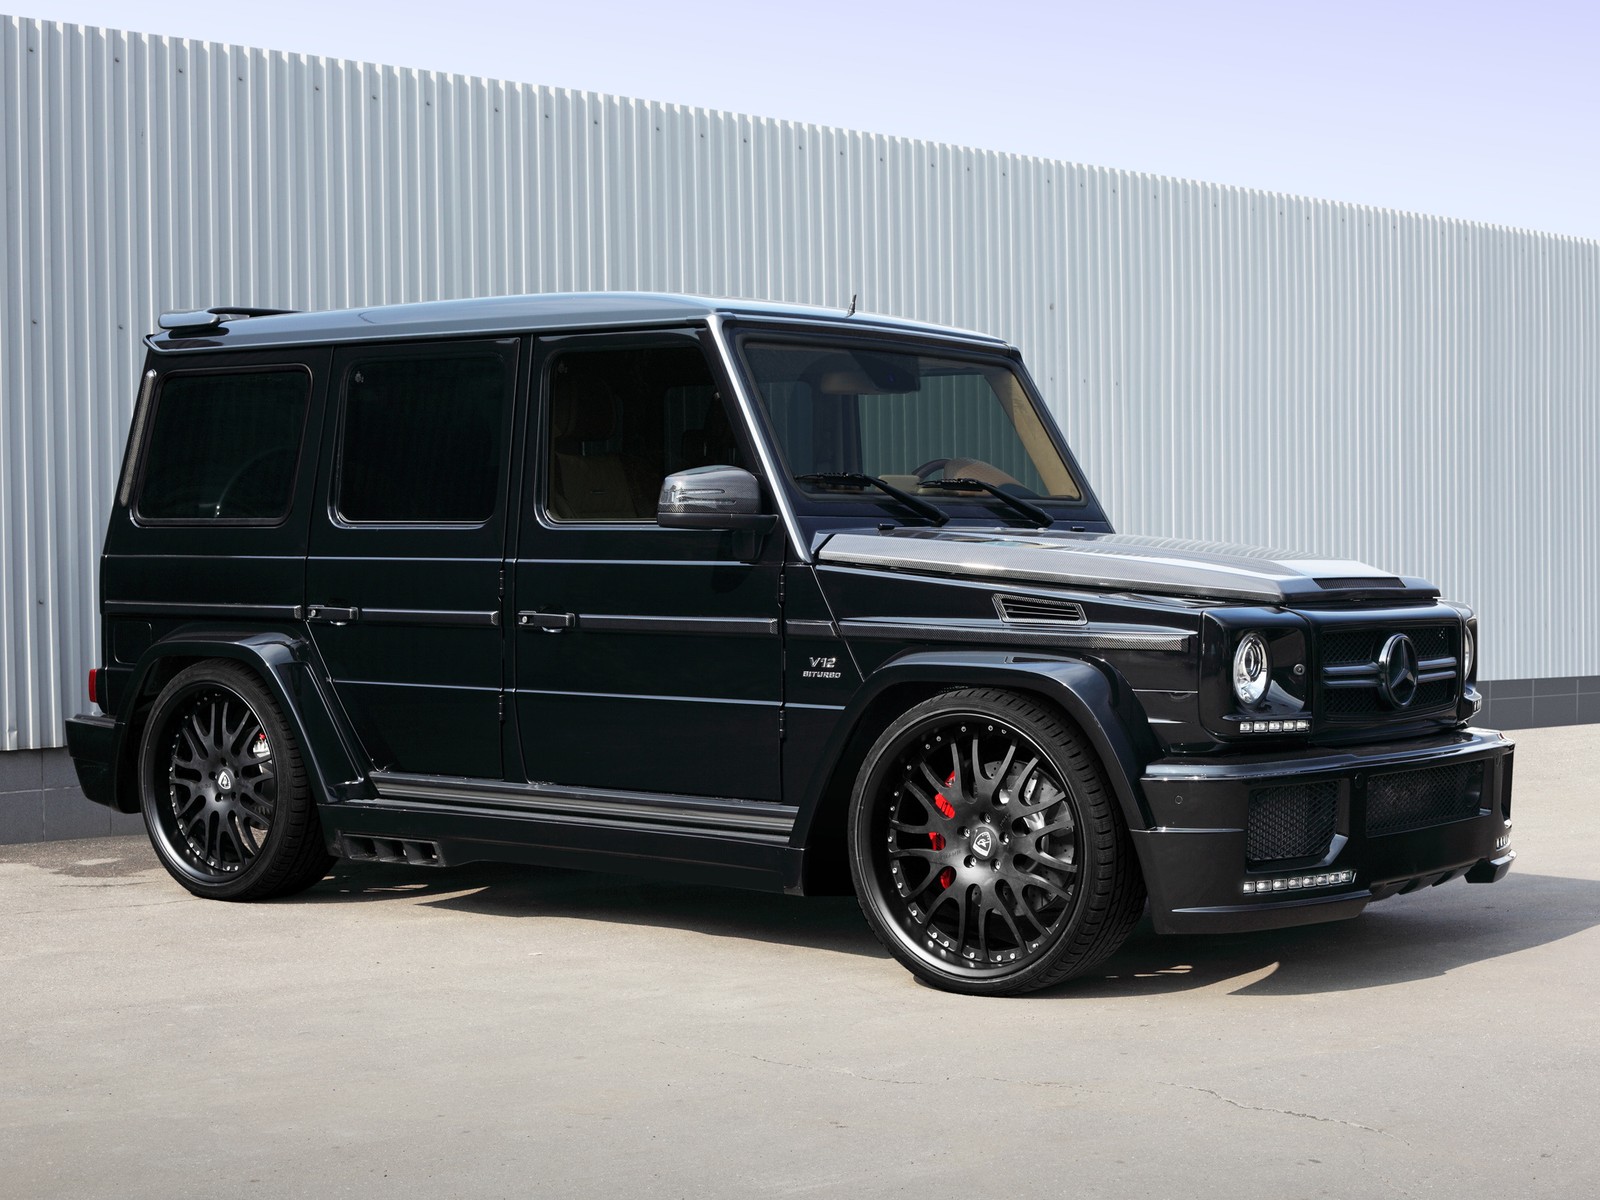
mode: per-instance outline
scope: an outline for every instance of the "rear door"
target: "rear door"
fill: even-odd
[[[306,615],[313,637],[354,727],[376,768],[400,772],[502,779],[502,576],[519,341],[502,339],[344,348],[334,353],[328,425],[306,568]]]

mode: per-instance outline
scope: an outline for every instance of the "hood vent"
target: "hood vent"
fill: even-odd
[[[1008,623],[1082,626],[1088,623],[1082,606],[1076,602],[1041,598],[996,594],[993,599],[1000,619]]]
[[[1324,590],[1337,591],[1357,590],[1402,589],[1406,587],[1405,582],[1399,578],[1378,576],[1364,577],[1355,577],[1317,578],[1313,581]]]

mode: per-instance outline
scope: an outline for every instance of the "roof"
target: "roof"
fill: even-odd
[[[654,293],[602,292],[595,293],[541,294],[437,301],[352,309],[226,319],[205,330],[164,330],[145,339],[158,352],[234,349],[470,335],[490,335],[600,328],[609,329],[704,321],[715,315],[797,321],[945,336],[1003,346],[1003,340],[983,334],[862,313],[848,316],[839,309]]]

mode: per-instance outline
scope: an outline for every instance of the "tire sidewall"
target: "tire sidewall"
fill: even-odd
[[[284,809],[298,800],[291,764],[292,736],[271,697],[247,671],[224,661],[198,663],[178,673],[160,692],[143,727],[138,765],[141,809],[150,841],[166,870],[190,891],[209,898],[228,899],[252,892],[261,877],[271,871],[282,853],[289,824]],[[221,880],[200,873],[192,867],[177,835],[168,829],[162,808],[171,802],[163,782],[170,762],[170,721],[179,708],[202,691],[223,691],[247,704],[266,730],[280,768],[276,773],[277,790],[272,823],[258,853],[248,867]]]
[[[1094,823],[1098,816],[1083,800],[1078,770],[1061,754],[1056,732],[1040,728],[1025,714],[1010,711],[983,696],[963,691],[938,694],[907,711],[879,736],[865,758],[854,785],[847,823],[848,860],[857,900],[871,928],[888,951],[920,981],[943,990],[976,995],[1009,995],[1029,991],[1054,973],[1063,945],[1072,938],[1085,917],[1090,873],[1110,870],[1095,851]],[[1081,830],[1084,861],[1070,910],[1052,937],[1050,946],[1016,971],[971,977],[941,966],[914,946],[894,915],[883,911],[872,840],[873,811],[887,776],[903,751],[906,734],[932,717],[956,720],[963,716],[1002,722],[1020,732],[1043,753],[1068,795]]]

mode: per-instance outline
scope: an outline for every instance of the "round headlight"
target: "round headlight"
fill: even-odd
[[[1233,659],[1233,688],[1240,702],[1247,706],[1252,706],[1261,700],[1266,691],[1270,678],[1270,661],[1267,646],[1260,634],[1252,632],[1241,639]]]
[[[1471,678],[1475,659],[1475,635],[1471,627],[1465,627],[1464,631],[1463,648],[1463,679]]]

